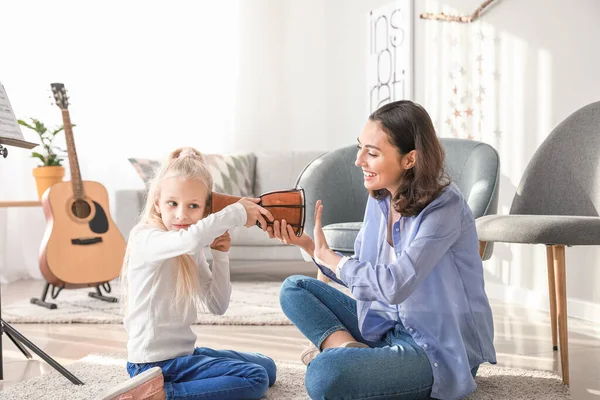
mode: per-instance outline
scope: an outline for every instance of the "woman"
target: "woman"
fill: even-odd
[[[429,116],[422,107],[410,101],[403,100],[385,105],[371,115],[359,138],[356,165],[363,170],[365,186],[370,193],[363,224],[355,243],[353,257],[343,257],[329,249],[320,223],[324,205],[316,202],[314,240],[307,235],[297,238],[283,221],[268,230],[270,236],[300,247],[310,254],[324,274],[349,288],[353,298],[316,279],[302,276],[290,276],[282,286],[280,296],[281,306],[286,315],[316,347],[303,353],[303,361],[307,363],[306,388],[312,399],[429,399],[460,399],[472,393],[476,387],[474,377],[480,364],[486,362],[495,363],[492,314],[484,288],[483,269],[479,254],[474,217],[459,190],[444,174],[444,153]]]

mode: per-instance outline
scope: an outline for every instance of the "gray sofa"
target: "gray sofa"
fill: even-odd
[[[255,153],[256,157],[254,184],[254,194],[259,195],[270,191],[294,188],[299,175],[308,164],[323,153],[315,151],[282,151],[280,152],[271,152]],[[270,239],[267,234],[257,227],[246,228],[240,227],[230,232],[232,237],[232,245],[229,256],[233,260],[302,260],[302,255],[297,247],[285,245],[275,239]],[[123,235],[127,238],[133,226],[137,223],[138,217],[145,200],[146,190],[120,190],[115,193],[115,203],[114,212],[115,222]],[[210,252],[206,255],[210,258]]]
[[[354,241],[361,226],[368,194],[363,185],[363,175],[361,169],[355,166],[356,146],[352,145],[326,153],[320,152],[289,152],[257,153],[254,187],[255,195],[270,191],[291,188],[299,186],[304,188],[306,197],[306,232],[312,237],[314,208],[316,200],[322,200],[325,207],[323,218],[324,231],[331,248],[346,254],[352,254]],[[495,214],[497,210],[500,163],[496,150],[484,143],[470,140],[441,138],[446,154],[446,165],[448,174],[464,195],[476,218],[486,215]],[[311,260],[306,254],[302,254],[296,247],[284,245],[275,239],[271,239],[257,227],[247,228],[237,228],[231,232],[232,237],[231,260]],[[135,224],[144,200],[145,190],[123,190],[115,192],[115,221],[125,238]],[[488,259],[494,249],[490,242],[485,250],[484,259]]]

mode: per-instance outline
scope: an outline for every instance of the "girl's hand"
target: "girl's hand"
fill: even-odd
[[[260,202],[260,198],[242,198],[237,202],[243,205],[246,211],[247,219],[245,226],[248,227],[254,226],[258,222],[263,231],[267,231],[267,222],[265,216],[269,221],[273,221],[274,218],[270,212],[256,203]]]
[[[301,237],[297,237],[294,232],[292,227],[283,219],[280,224],[276,219],[273,223],[273,227],[269,226],[267,232],[270,238],[276,238],[286,244],[294,245],[299,247],[309,254],[312,257],[314,257],[314,250],[315,246],[312,238],[305,233],[303,233]]]
[[[217,250],[223,252],[228,252],[231,246],[231,238],[229,233],[225,232],[224,234],[216,238],[210,246],[211,249]]]

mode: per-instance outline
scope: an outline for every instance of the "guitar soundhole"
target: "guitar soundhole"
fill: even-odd
[[[91,211],[91,207],[90,206],[86,201],[82,200],[76,200],[72,205],[71,210],[76,217],[81,219],[85,219],[86,218],[90,215]]]

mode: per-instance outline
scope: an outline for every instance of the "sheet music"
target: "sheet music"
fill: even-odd
[[[31,148],[36,146],[37,144],[25,141],[19,125],[12,108],[6,92],[2,84],[0,82],[0,143],[25,148]]]
[[[2,84],[0,82],[0,137],[14,139],[25,140],[19,126],[16,118],[5,90]]]

